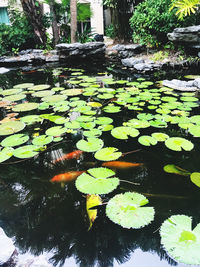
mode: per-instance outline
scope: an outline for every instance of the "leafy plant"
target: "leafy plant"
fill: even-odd
[[[178,19],[183,19],[184,16],[188,16],[196,12],[199,7],[200,3],[200,1],[198,0],[174,0],[172,3],[170,10],[172,10],[174,8],[178,9],[176,13],[176,15],[180,18]]]

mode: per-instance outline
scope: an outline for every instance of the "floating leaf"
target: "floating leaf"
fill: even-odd
[[[105,111],[103,112],[112,113],[117,113],[121,111],[121,108],[117,106],[106,106],[103,110]]]
[[[170,149],[176,151],[182,151],[182,149],[186,151],[190,151],[192,150],[194,146],[193,143],[188,140],[185,139],[180,137],[172,137],[170,138],[165,141],[165,145]]]
[[[28,158],[33,157],[39,153],[39,147],[34,145],[25,145],[27,146],[22,146],[14,150],[14,151],[13,155],[18,158]]]
[[[121,225],[122,227],[130,229],[130,228],[137,229],[141,228],[147,225],[153,221],[155,212],[153,207],[142,207],[145,205],[149,202],[147,198],[142,195],[138,193],[127,192],[123,194],[118,194],[116,195],[108,201],[108,203],[106,207],[106,214],[110,220],[111,220],[115,223]]]
[[[21,100],[27,97],[26,96],[25,94],[18,94],[16,95],[10,95],[3,98],[3,101],[9,101],[13,102]]]
[[[138,136],[139,135],[139,131],[136,129],[130,127],[126,127],[120,126],[122,127],[117,127],[112,130],[111,133],[112,136],[118,139],[128,139],[129,136],[134,137]]]
[[[53,102],[57,103],[56,102],[64,101],[67,97],[68,96],[60,95],[48,95],[50,96],[46,96],[42,98],[42,101],[46,102],[55,103]]]
[[[102,204],[102,201],[99,195],[87,195],[86,200],[86,208],[89,219],[90,224],[88,230],[90,230],[97,216],[97,209],[90,209],[96,206],[98,206]]]
[[[20,145],[27,142],[29,140],[29,136],[28,135],[20,134],[16,134],[12,135],[8,137],[7,137],[4,139],[3,140],[1,143],[2,146],[5,147],[12,147]]]
[[[182,215],[173,215],[163,222],[160,229],[161,243],[170,256],[178,262],[181,262],[187,264],[200,264],[200,255],[199,251],[200,243],[200,223],[192,230],[192,218],[188,216]]]
[[[113,129],[114,127],[114,126],[109,124],[107,125],[101,125],[97,128],[100,129],[102,131],[109,131]]]
[[[18,84],[13,87],[17,89],[19,88],[20,89],[26,89],[34,86],[34,84],[32,83],[21,83],[23,84]]]
[[[76,188],[81,192],[87,194],[107,194],[111,192],[115,189],[116,189],[119,184],[119,179],[116,177],[111,177],[115,175],[115,172],[107,168],[100,167],[98,168],[94,168],[87,171],[89,173],[84,173],[79,176],[76,181]]]
[[[36,137],[32,140],[32,144],[35,145],[41,146],[46,145],[52,142],[53,140],[53,136],[41,135],[37,137]]]
[[[140,136],[138,139],[138,142],[143,145],[147,146],[156,145],[157,143],[157,141],[154,137],[146,135],[142,135],[144,136]]]
[[[10,147],[7,147],[5,148],[0,151],[0,163],[4,162],[5,161],[10,158],[13,154],[14,149]]]
[[[151,125],[150,124],[148,121],[135,119],[132,119],[127,122],[123,123],[125,126],[130,126],[136,128],[147,128]]]
[[[153,127],[160,128],[166,128],[167,127],[167,123],[164,121],[160,120],[156,119],[158,120],[154,120],[150,121],[150,125]]]
[[[66,128],[64,128],[61,126],[54,126],[56,127],[52,127],[47,130],[46,130],[45,134],[47,135],[54,136],[59,136],[65,133],[66,133]]]
[[[0,94],[4,96],[11,95],[16,95],[14,94],[18,95],[17,94],[22,92],[22,89],[7,89],[2,91],[1,90]]]
[[[79,95],[83,93],[83,90],[81,89],[69,89],[61,91],[61,94],[63,94],[67,96],[72,96]]]
[[[197,186],[200,187],[200,173],[198,172],[193,172],[190,176],[191,181]]]
[[[37,91],[44,90],[50,88],[50,85],[42,84],[41,85],[37,85],[30,87],[29,88],[28,86],[29,90]]]
[[[24,129],[25,127],[25,123],[20,121],[9,121],[11,122],[2,123],[4,124],[0,125],[0,135],[8,135],[16,133]]]
[[[94,156],[95,156],[96,159],[104,161],[110,161],[118,159],[120,156],[121,158],[122,153],[117,151],[119,150],[118,149],[114,147],[108,147],[104,148],[96,152]]]
[[[98,108],[102,106],[102,104],[98,102],[88,102],[88,104],[86,105],[88,105],[95,108],[95,107]]]
[[[21,117],[20,120],[29,125],[30,124],[36,123],[37,122],[41,122],[42,120],[39,115],[26,115],[28,116]]]
[[[163,142],[169,138],[170,137],[166,134],[159,132],[157,133],[153,133],[151,134],[153,138],[154,138],[159,142]]]
[[[154,116],[152,114],[148,113],[141,113],[137,115],[137,118],[140,120],[150,120],[154,118]]]
[[[83,135],[87,137],[97,137],[101,136],[102,132],[101,130],[97,129],[92,129],[89,131],[83,131]]]
[[[163,169],[164,169],[165,172],[169,173],[173,173],[179,175],[185,176],[189,176],[191,174],[190,172],[179,167],[173,164],[167,164],[169,165],[165,165]]]
[[[195,137],[200,137],[200,125],[193,125],[189,127],[189,130],[190,134],[191,134]]]
[[[110,118],[108,117],[98,117],[95,121],[96,124],[101,125],[105,125],[110,124],[114,121]]]
[[[96,138],[92,137],[90,137],[89,136],[88,141],[81,139],[83,140],[79,140],[76,144],[76,147],[80,150],[88,152],[95,152],[99,150],[103,147],[104,143],[101,139]]]
[[[41,97],[42,98],[43,97],[50,96],[56,93],[52,90],[45,90],[43,91],[35,92],[31,95],[34,97]]]
[[[23,112],[33,110],[38,108],[39,104],[38,103],[28,102],[30,103],[25,103],[19,104],[13,107],[13,111],[18,112]]]
[[[67,122],[65,123],[65,127],[71,129],[76,129],[80,128],[80,123],[77,121],[70,121],[72,122]]]

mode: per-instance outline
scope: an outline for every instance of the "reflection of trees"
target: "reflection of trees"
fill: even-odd
[[[87,217],[85,213],[85,200],[82,195],[76,189],[73,183],[66,185],[64,189],[59,185],[53,185],[48,181],[55,172],[54,168],[50,169],[43,163],[47,160],[44,153],[43,161],[32,160],[19,164],[5,166],[1,169],[0,216],[2,225],[10,235],[15,236],[17,246],[24,252],[30,249],[32,253],[38,254],[44,251],[55,251],[52,260],[53,262],[62,264],[66,258],[73,256],[81,266],[94,266],[95,262],[99,266],[112,266],[114,259],[120,263],[124,263],[129,259],[130,255],[136,248],[140,248],[144,251],[150,251],[155,252],[162,258],[166,258],[171,265],[175,264],[160,247],[159,232],[153,233],[159,226],[164,217],[169,216],[161,214],[161,218],[158,217],[158,221],[147,227],[141,230],[126,230],[114,224],[105,217],[104,207],[100,208],[98,217],[91,231],[87,232]]]

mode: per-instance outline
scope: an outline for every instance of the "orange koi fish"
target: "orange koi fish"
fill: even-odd
[[[29,70],[31,71],[21,72],[23,74],[30,74],[38,71],[36,70]]]
[[[102,165],[102,166],[107,167],[114,168],[123,169],[137,167],[144,165],[143,163],[133,163],[129,162],[117,161],[110,161],[108,162],[104,162]]]
[[[75,151],[68,153],[53,161],[53,163],[57,163],[64,160],[77,159],[79,159],[81,155],[83,152],[84,151],[79,150],[75,150]]]
[[[50,181],[53,182],[68,182],[74,180],[80,175],[85,172],[87,171],[70,171],[68,172],[56,175],[52,178],[51,179]]]

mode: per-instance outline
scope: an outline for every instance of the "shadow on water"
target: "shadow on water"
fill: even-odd
[[[193,217],[195,226],[200,220],[200,213],[197,201],[200,196],[199,189],[189,182],[189,178],[163,172],[163,166],[174,162],[183,168],[192,171],[200,171],[199,162],[199,147],[198,140],[194,151],[178,154],[160,145],[153,148],[143,148],[139,152],[125,155],[122,159],[132,162],[143,162],[143,166],[129,170],[116,170],[117,176],[124,180],[140,183],[140,187],[126,183],[121,183],[115,194],[130,191],[134,191],[144,194],[150,201],[149,205],[154,207],[156,212],[155,220],[149,225],[142,229],[136,230],[127,230],[111,222],[105,215],[105,204],[98,209],[98,218],[89,232],[88,229],[88,220],[85,205],[86,199],[76,188],[73,181],[64,185],[51,183],[50,179],[56,174],[73,170],[84,170],[94,166],[99,166],[99,162],[95,161],[91,153],[84,153],[79,160],[74,159],[53,165],[53,160],[61,155],[74,150],[76,141],[80,139],[80,133],[65,137],[62,142],[49,147],[36,158],[22,161],[18,163],[10,161],[0,165],[0,224],[9,236],[13,236],[17,247],[24,253],[30,250],[32,254],[38,255],[44,252],[54,251],[50,261],[54,264],[63,265],[67,258],[73,257],[78,265],[85,267],[96,266],[106,267],[113,266],[116,261],[120,264],[126,263],[132,256],[133,252],[139,248],[144,252],[150,252],[156,254],[173,266],[178,264],[168,256],[160,244],[159,227],[164,220],[173,214],[185,214]],[[47,71],[38,72],[21,77],[21,73],[2,75],[0,81],[6,88],[10,88],[15,84],[30,81],[54,85],[59,82],[60,86],[65,82],[62,77],[53,76]],[[118,148],[124,153],[141,148],[138,143],[128,140],[123,143],[117,139],[113,140],[110,135],[104,133],[103,138],[106,146],[111,145]],[[108,201],[115,193],[111,193],[102,197],[104,202]],[[120,114],[117,124],[121,123],[128,114]]]

